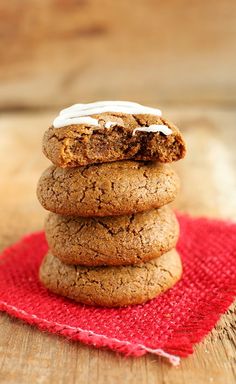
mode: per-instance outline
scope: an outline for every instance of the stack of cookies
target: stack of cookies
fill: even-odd
[[[51,291],[85,304],[105,306],[124,306],[132,304],[140,304],[171,288],[181,277],[182,269],[181,260],[175,248],[179,233],[178,223],[174,214],[169,205],[176,197],[179,187],[179,181],[175,172],[168,163],[181,159],[185,153],[185,144],[179,131],[172,123],[161,117],[160,110],[129,102],[106,101],[87,104],[76,104],[62,111],[45,134],[43,142],[43,151],[53,164],[42,175],[39,181],[37,192],[38,198],[43,207],[51,212],[46,220],[45,229],[49,250],[42,263],[40,270],[40,281]]]

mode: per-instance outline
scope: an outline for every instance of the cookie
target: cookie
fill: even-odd
[[[126,216],[107,217],[99,218],[68,217],[50,213],[45,224],[45,231],[50,250],[54,256],[56,256],[66,263],[71,264],[77,264],[89,266],[110,265],[126,265],[142,263],[158,257],[164,253],[175,247],[178,238],[179,230],[178,222],[173,212],[170,207],[166,206],[161,208]]]
[[[142,264],[133,266],[99,267],[90,267],[70,265],[65,264],[50,253],[47,254],[41,266],[39,275],[42,283],[51,291],[55,293],[85,304],[111,307],[122,306],[126,306],[132,304],[140,304],[155,297],[170,288],[180,279],[182,271],[182,267],[180,258],[176,250],[171,250],[158,258]]]
[[[175,161],[184,157],[186,149],[183,138],[179,130],[172,123],[161,117],[161,111],[156,109],[142,106],[140,104],[127,102],[98,102],[89,104],[77,104],[62,111],[54,121],[53,125],[46,131],[43,141],[43,152],[56,166],[63,167],[73,167],[102,162],[110,162],[120,160],[128,160],[157,161],[165,163]]]
[[[123,215],[149,210],[153,208],[158,208],[174,200],[177,194],[179,186],[179,180],[175,172],[170,166],[155,162],[151,162],[119,161],[121,162],[106,163],[74,168],[61,168],[53,166],[49,167],[42,175],[38,183],[37,194],[39,200],[43,207],[48,210],[62,215],[83,216],[100,216]]]

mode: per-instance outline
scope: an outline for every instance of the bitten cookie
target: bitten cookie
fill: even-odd
[[[157,109],[146,107],[136,103],[120,101],[104,101],[87,104],[77,104],[62,111],[54,121],[52,126],[46,131],[43,141],[43,153],[56,165],[62,167],[72,167],[81,166],[94,163],[109,162],[126,159],[139,160],[149,160],[163,162],[170,162],[178,160],[184,157],[186,149],[184,141],[180,132],[172,123],[161,117],[161,111]]]
[[[180,258],[176,250],[172,250],[156,259],[149,262],[134,266],[106,267],[88,267],[63,264],[60,260],[49,253],[45,258],[40,269],[40,280],[50,291],[88,305],[95,305],[111,307],[122,306],[126,306],[132,304],[141,304],[151,299],[170,288],[180,279],[182,272],[182,267]]]
[[[54,166],[49,167],[42,175],[38,183],[37,194],[39,200],[43,207],[49,211],[63,215],[82,216],[100,216],[123,215],[158,208],[174,200],[177,194],[179,187],[179,180],[175,172],[169,165],[165,165],[155,162],[151,162],[119,161],[121,162],[106,163],[75,168],[58,168]]]
[[[171,208],[166,206],[161,208],[148,211],[127,216],[122,216],[97,218],[67,217],[51,213],[46,220],[45,229],[47,239],[51,253],[59,258],[64,262],[70,264],[77,264],[89,266],[110,265],[128,265],[141,263],[155,258],[175,247],[178,238],[179,230],[178,222]]]

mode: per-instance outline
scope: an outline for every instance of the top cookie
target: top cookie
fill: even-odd
[[[43,152],[56,166],[63,167],[71,167],[82,166],[95,163],[108,162],[129,159],[146,161],[147,160],[155,160],[163,163],[175,161],[184,157],[186,149],[184,141],[181,134],[177,128],[170,122],[161,117],[161,111],[157,109],[146,107],[136,103],[121,101],[105,101],[86,104],[76,104],[68,108],[61,111],[58,117],[54,120],[53,124],[45,133],[43,141]]]

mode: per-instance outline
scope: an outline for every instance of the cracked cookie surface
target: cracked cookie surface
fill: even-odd
[[[140,213],[125,216],[93,217],[90,218],[63,216],[51,213],[48,216],[45,223],[45,230],[47,239],[51,253],[59,258],[64,262],[70,264],[77,264],[90,266],[109,265],[128,265],[141,263],[158,257],[164,253],[175,247],[178,238],[179,230],[178,222],[173,212],[169,206]]]
[[[98,115],[93,115],[94,118],[99,120],[99,127],[96,127],[83,124],[77,125],[71,125],[59,128],[50,127],[45,133],[43,140],[43,151],[47,158],[51,160],[56,166],[63,167],[73,167],[96,163],[117,161],[118,160],[134,160],[168,162],[176,161],[184,157],[186,150],[185,143],[181,134],[177,127],[166,119],[158,116],[141,114],[137,115],[117,113],[102,113]],[[148,132],[145,128],[154,125],[164,125],[170,129],[173,133],[166,135],[161,132]],[[112,122],[114,125],[109,128],[105,128],[106,122]]]
[[[65,264],[50,253],[46,255],[41,266],[39,276],[42,283],[51,291],[55,293],[85,304],[113,307],[120,306],[125,306],[133,304],[141,304],[153,298],[172,287],[180,278],[182,273],[182,265],[179,255],[175,249],[174,249],[149,262],[133,266],[99,267],[90,267],[70,265]]]
[[[43,207],[49,211],[63,215],[82,216],[102,216],[123,215],[135,213],[160,207],[174,200],[177,194],[179,187],[179,179],[175,172],[169,165],[154,162],[119,161],[121,162],[106,163],[74,168],[61,168],[52,166],[45,170],[40,179],[38,184],[37,193],[38,198]]]

